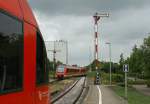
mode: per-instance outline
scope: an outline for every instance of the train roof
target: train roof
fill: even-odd
[[[5,11],[21,20],[23,20],[30,24],[34,25],[34,26],[38,27],[37,23],[31,9],[30,8],[27,2],[27,0],[0,0],[0,10],[3,10],[5,13]]]
[[[61,66],[62,67],[63,66],[67,68],[74,69],[82,69],[82,67],[74,66],[66,65],[60,64],[62,65],[58,65],[58,67]]]

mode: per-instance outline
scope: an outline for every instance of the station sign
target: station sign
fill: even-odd
[[[125,72],[129,72],[129,65],[128,64],[124,64],[123,67],[123,71]]]

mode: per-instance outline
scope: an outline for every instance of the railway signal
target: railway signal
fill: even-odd
[[[54,41],[54,49],[52,50],[47,50],[53,52],[53,68],[55,71],[56,67],[56,53],[58,52],[62,52],[60,50],[56,50],[56,47],[55,42],[57,41]]]
[[[109,17],[109,14],[107,13],[95,13],[95,15],[93,17],[95,22],[94,26],[95,36],[95,40],[94,41],[95,45],[94,58],[96,61],[96,67],[95,68],[97,72],[98,67],[97,63],[98,65],[97,60],[98,62],[98,22],[101,18],[105,17]]]
[[[96,75],[94,79],[94,83],[95,85],[99,85],[100,83],[100,73],[98,72],[96,72]]]
[[[98,22],[101,18],[105,17],[109,17],[109,14],[107,13],[95,13],[95,15],[93,17],[95,22],[94,27],[95,35],[94,33],[95,37],[94,35],[95,39],[94,40],[95,45],[94,56],[94,60],[96,63],[95,62],[96,66],[95,67],[96,71],[96,75],[94,80],[94,84],[99,84],[100,82],[100,76],[98,70],[98,61],[99,63],[98,58]]]
[[[128,77],[127,79],[127,74],[129,71],[129,65],[128,64],[124,64],[123,66],[123,70],[125,73],[125,98],[126,104],[128,104],[127,97],[127,85],[128,87],[127,82]]]
[[[66,40],[57,40],[55,41],[45,41],[46,43],[51,42],[53,42],[54,43],[53,47],[55,48],[51,49],[47,49],[47,51],[49,51],[53,52],[53,63],[54,61],[53,67],[55,70],[56,68],[54,64],[57,64],[56,63],[56,53],[58,52],[62,52],[63,54],[64,50],[63,51],[62,46],[60,46],[58,47],[62,49],[56,50],[57,49],[57,45],[62,44],[64,46],[65,44],[65,48],[63,47],[65,50],[66,58],[65,56],[66,65],[68,65],[68,41]],[[47,47],[49,47],[48,45]]]

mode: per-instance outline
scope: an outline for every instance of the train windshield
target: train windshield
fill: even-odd
[[[60,65],[62,66],[58,66],[57,71],[58,72],[64,72],[64,66]]]

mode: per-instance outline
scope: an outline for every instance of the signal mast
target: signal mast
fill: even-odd
[[[95,34],[93,35],[95,35],[94,38],[95,36],[94,42],[95,46],[93,47],[95,47],[94,54],[94,59],[96,63],[96,67],[95,68],[97,72],[98,68],[98,22],[101,18],[105,17],[109,17],[109,14],[107,13],[95,13],[95,15],[93,17],[95,22],[94,27]]]

